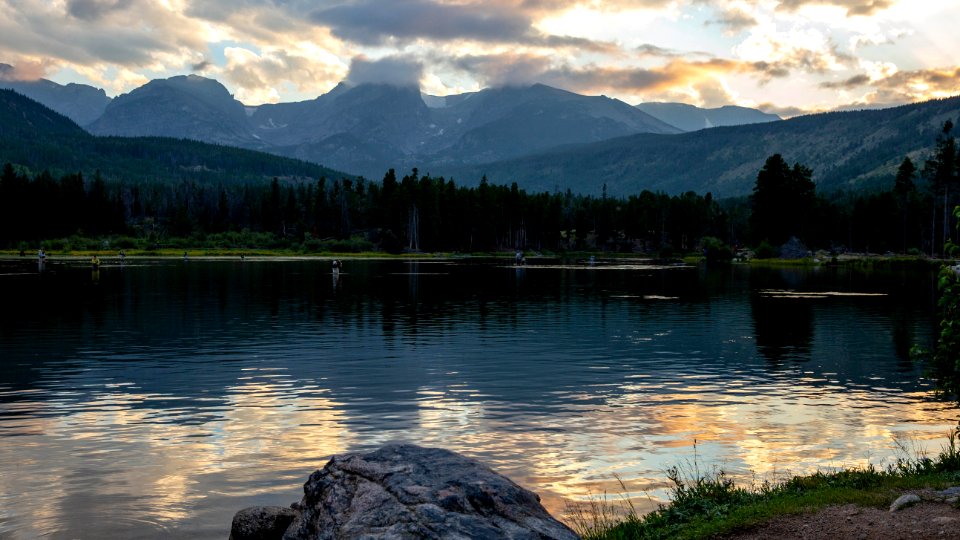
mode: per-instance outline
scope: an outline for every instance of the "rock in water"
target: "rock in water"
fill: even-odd
[[[273,540],[281,538],[285,531],[296,516],[295,511],[289,508],[276,506],[252,507],[241,510],[234,517],[232,522],[230,540]]]
[[[576,534],[549,514],[541,505],[538,496],[476,461],[443,449],[425,448],[410,444],[391,444],[371,453],[334,456],[323,469],[312,474],[304,486],[305,495],[299,506],[300,513],[283,536],[284,540],[385,538],[494,539],[577,539]]]

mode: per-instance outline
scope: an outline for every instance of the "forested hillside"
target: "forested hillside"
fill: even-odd
[[[846,166],[870,167],[869,158],[882,159],[896,149],[926,148],[912,161],[905,150],[895,165],[895,181],[873,191],[825,190],[814,181],[823,169],[836,172],[828,161],[813,159],[802,162],[774,152],[751,172],[732,155],[724,156],[729,167],[744,171],[751,196],[721,200],[712,194],[691,191],[675,194],[647,189],[616,195],[602,186],[598,196],[557,189],[534,190],[484,179],[475,188],[442,176],[422,175],[416,168],[399,178],[392,168],[378,181],[350,177],[303,162],[242,150],[174,139],[95,137],[85,133],[70,121],[15,93],[0,93],[0,160],[7,160],[0,183],[0,246],[21,246],[59,238],[123,237],[128,244],[154,245],[168,243],[233,247],[286,247],[305,251],[374,249],[384,251],[597,250],[667,255],[694,250],[722,254],[724,244],[758,246],[771,255],[780,244],[795,236],[811,248],[941,254],[954,236],[956,219],[948,212],[960,199],[960,160],[952,130],[957,99],[873,112],[875,139],[846,140],[843,118],[865,123],[863,113],[792,120],[794,136],[819,134],[836,146],[859,149],[846,160]],[[602,177],[604,166],[599,162],[594,170],[584,170],[580,185],[591,185]],[[757,142],[771,144],[769,133],[758,132]],[[927,124],[940,116],[947,119],[931,129]],[[662,161],[678,158],[667,153],[657,156]],[[691,168],[707,166],[690,160]]]
[[[323,176],[338,178],[346,174],[311,163],[247,150],[180,139],[156,137],[94,137],[67,118],[13,91],[0,89],[0,163],[8,162],[30,171],[50,170],[55,175],[81,172],[91,177],[97,170],[107,181],[144,182],[172,182],[186,179],[207,182],[240,183],[255,181],[267,181],[274,177],[316,178]]]
[[[897,167],[905,155],[921,164],[931,151],[937,134],[944,121],[957,119],[960,114],[960,96],[887,109],[828,113],[799,117],[779,122],[715,128],[671,136],[644,134],[625,137],[588,145],[573,146],[531,157],[442,172],[462,178],[478,178],[485,173],[495,183],[515,182],[529,190],[571,189],[578,193],[599,194],[605,184],[608,194],[625,195],[646,189],[677,193],[692,190],[699,193],[711,192],[717,198],[747,195],[751,190],[758,171],[768,156],[780,153],[787,161],[811,164],[814,169],[813,179],[821,193],[839,190],[869,191],[891,187]]]

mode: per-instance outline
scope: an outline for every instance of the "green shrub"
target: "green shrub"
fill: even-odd
[[[763,241],[755,248],[754,253],[754,257],[758,259],[768,259],[775,258],[779,257],[779,250],[766,241]]]
[[[387,229],[385,230],[381,230],[380,235],[380,248],[388,253],[395,254],[402,253],[403,249],[399,239],[392,230]]]
[[[727,245],[719,239],[714,237],[704,237],[701,241],[702,252],[708,263],[728,262],[732,260],[734,255],[733,250]]]

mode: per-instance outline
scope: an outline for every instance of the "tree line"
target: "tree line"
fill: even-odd
[[[198,245],[218,244],[224,247],[292,247],[307,251],[377,249],[389,252],[482,252],[513,249],[551,251],[588,250],[669,254],[703,249],[704,238],[734,246],[780,245],[795,236],[812,249],[942,254],[955,228],[951,210],[960,198],[959,156],[950,121],[944,123],[933,154],[919,167],[905,157],[890,189],[870,193],[838,192],[817,194],[810,167],[797,163],[790,165],[779,155],[771,156],[759,172],[752,196],[718,201],[711,196],[689,192],[677,195],[646,191],[626,197],[578,195],[570,191],[529,193],[516,185],[493,185],[483,178],[477,187],[460,186],[451,179],[421,175],[416,168],[399,179],[392,169],[378,182],[350,178],[305,180],[289,179],[260,183],[224,184],[198,181],[121,183],[106,183],[99,172],[89,179],[78,173],[55,178],[47,171],[30,176],[7,163],[0,175],[0,245],[10,248],[73,235],[85,237],[123,236],[148,245],[163,245],[177,238]]]

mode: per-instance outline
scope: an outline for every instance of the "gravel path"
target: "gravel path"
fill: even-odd
[[[811,514],[780,517],[755,529],[727,537],[732,540],[774,539],[873,540],[960,539],[960,510],[953,504],[925,500],[917,504],[892,513],[886,509],[868,508],[850,505],[828,507]]]

